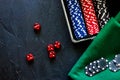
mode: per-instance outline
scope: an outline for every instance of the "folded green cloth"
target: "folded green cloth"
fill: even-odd
[[[108,69],[105,70],[91,77],[90,77],[86,75],[84,70],[86,65],[87,65],[91,62],[99,59],[102,57],[103,57],[109,60],[110,61],[114,58],[115,54],[116,54],[120,53],[120,11],[119,14],[114,18],[112,17],[100,32],[93,41],[87,49],[80,58],[77,62],[73,67],[69,73],[68,76],[69,76],[74,80],[120,80],[120,71],[116,72],[112,72]]]

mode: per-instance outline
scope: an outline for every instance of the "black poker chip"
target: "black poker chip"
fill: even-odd
[[[89,67],[89,71],[93,73],[94,75],[96,72],[93,68],[93,63],[91,63],[87,66]]]
[[[98,68],[98,64],[97,61],[94,61],[93,64],[93,68],[96,72],[100,72],[102,70]]]
[[[85,74],[90,77],[93,76],[93,73],[89,71],[89,66],[86,66],[85,69]]]
[[[116,64],[116,65],[120,67],[120,54],[116,55],[115,54],[115,59],[113,60]]]
[[[107,23],[110,18],[110,17],[107,5],[106,4],[106,0],[93,0],[94,5],[97,16],[99,23],[100,27],[103,28],[106,23]]]
[[[112,62],[109,62],[109,70],[113,72],[117,72],[118,71],[118,67],[116,65],[114,61],[110,61]]]
[[[108,60],[103,58],[100,59],[95,61],[94,61],[88,64],[85,68],[85,74],[88,76],[93,76],[98,73],[104,70],[108,67]]]
[[[102,58],[98,60],[97,59],[98,67],[99,69],[104,70],[108,67],[108,60],[103,58]]]

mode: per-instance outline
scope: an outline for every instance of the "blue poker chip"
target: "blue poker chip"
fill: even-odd
[[[76,39],[80,39],[85,37],[89,34],[87,34],[87,30],[85,26],[85,24],[82,13],[79,3],[77,0],[66,0],[68,9],[72,23],[72,26],[74,27],[72,27],[74,35]]]

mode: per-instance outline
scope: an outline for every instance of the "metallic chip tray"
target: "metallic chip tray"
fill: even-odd
[[[62,6],[66,20],[69,32],[71,39],[73,43],[78,43],[84,41],[90,40],[94,39],[96,35],[92,36],[87,36],[89,37],[83,38],[78,40],[74,38],[74,34],[73,34],[70,22],[69,18],[66,7],[65,2],[65,0],[61,0]]]

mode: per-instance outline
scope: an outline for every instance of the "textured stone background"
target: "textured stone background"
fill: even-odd
[[[91,42],[92,41],[88,41],[77,44],[73,44],[70,39],[69,33],[67,27],[65,19],[60,0],[0,0],[0,80],[71,80],[67,75],[69,71],[79,58]],[[56,40],[57,40],[61,41],[62,47],[57,53],[57,55],[56,59],[52,61],[48,59],[48,54],[46,48],[47,44],[52,43],[55,41]],[[115,16],[120,9],[119,0],[107,0],[107,2],[111,16]],[[35,59],[34,63],[30,65],[26,63],[25,56],[25,55],[30,52],[31,52],[35,55]],[[32,27],[35,22],[39,22],[42,26],[42,30],[41,30],[40,34],[35,34]]]

